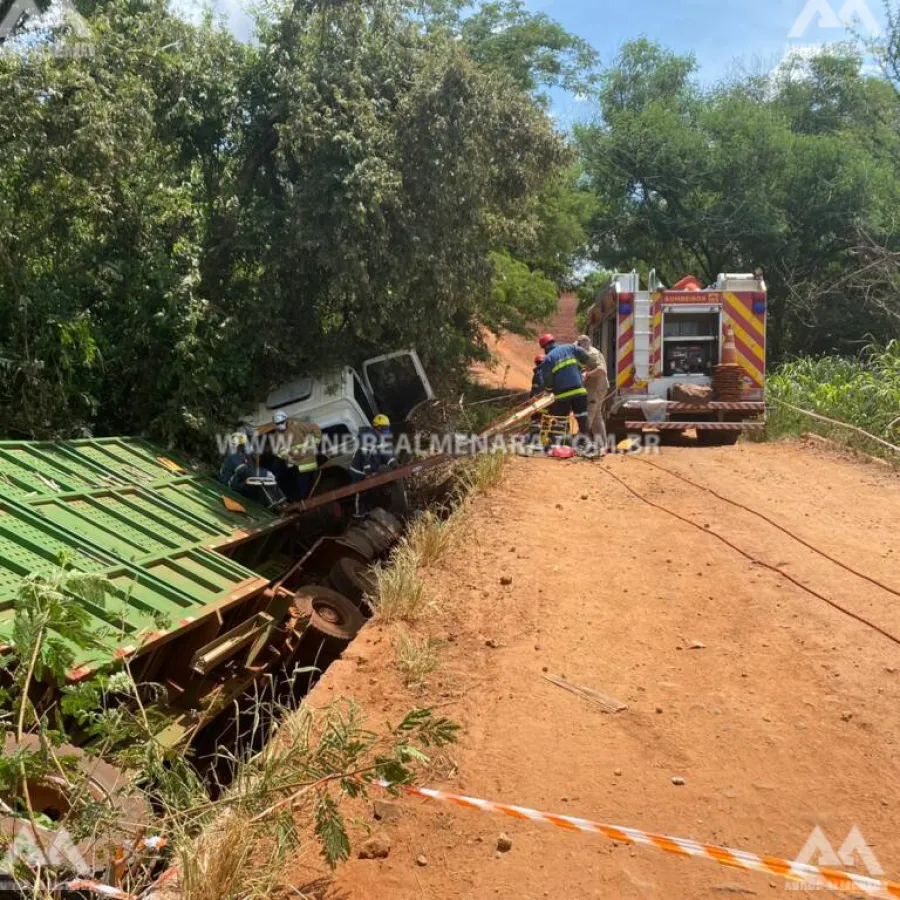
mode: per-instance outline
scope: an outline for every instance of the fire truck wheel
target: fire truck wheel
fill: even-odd
[[[351,641],[366,622],[359,609],[348,598],[334,590],[320,585],[306,585],[297,593],[308,597],[312,606],[312,612],[309,624],[309,628],[326,637],[342,641]]]
[[[152,822],[152,813],[149,804],[141,797],[128,791],[132,781],[123,771],[71,745],[64,744],[52,750],[63,769],[72,776],[72,785],[55,771],[26,781],[29,801],[34,812],[54,821],[63,821],[70,810],[70,792],[75,792],[107,807],[112,814],[108,819],[112,824],[103,829],[98,828],[89,836],[74,844],[74,848],[86,867],[94,874],[101,872],[108,864],[116,850],[122,847],[139,824]],[[27,815],[0,817],[0,837],[15,841],[18,835],[23,834],[39,847],[55,846],[56,831],[41,824],[36,824],[37,840]],[[24,735],[20,741],[10,734],[4,744],[4,757],[8,758],[20,750],[30,754],[40,752],[43,746],[36,735]],[[1,797],[7,806],[16,805],[21,798],[14,791]],[[68,860],[73,866],[79,863],[78,857]]]
[[[335,589],[355,603],[362,610],[365,615],[371,615],[372,609],[369,603],[365,598],[374,594],[377,587],[377,581],[370,565],[356,558],[347,556],[341,558],[335,563],[330,572],[329,579]]]

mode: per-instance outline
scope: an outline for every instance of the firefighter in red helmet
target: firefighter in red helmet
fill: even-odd
[[[586,450],[592,446],[589,430],[587,409],[588,405],[588,394],[583,381],[581,368],[593,369],[596,365],[587,352],[576,344],[557,344],[554,335],[547,333],[539,337],[539,343],[546,356],[541,368],[543,388],[553,391],[554,401],[549,410],[550,416],[563,417],[573,413],[577,421],[579,433],[578,444],[584,444]]]

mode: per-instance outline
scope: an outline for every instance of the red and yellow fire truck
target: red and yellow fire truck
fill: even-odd
[[[763,428],[767,291],[763,277],[757,274],[720,274],[714,284],[704,289],[694,277],[686,277],[672,288],[663,288],[652,269],[642,291],[638,272],[616,273],[589,313],[588,330],[595,345],[602,350],[608,362],[611,395],[608,401],[608,429],[617,435],[646,430],[675,431],[695,430],[701,443],[733,444],[742,431]]]

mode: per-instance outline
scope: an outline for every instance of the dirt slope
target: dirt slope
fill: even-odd
[[[473,373],[477,380],[488,386],[516,391],[530,389],[534,357],[541,351],[535,340],[512,334],[505,334],[499,338],[491,336],[488,340],[488,346],[494,358],[493,365],[480,364],[473,367]],[[562,294],[559,299],[557,312],[551,321],[540,326],[536,331],[551,331],[560,341],[571,342],[577,337],[576,328],[577,296],[573,294]]]
[[[424,696],[410,695],[393,672],[389,631],[370,626],[313,692],[317,704],[343,694],[354,696],[377,717],[397,717],[415,703],[433,703],[464,726],[461,742],[431,783],[457,792],[793,858],[818,824],[837,848],[857,824],[889,876],[900,877],[898,703],[900,699],[900,646],[736,553],[712,536],[721,535],[900,637],[900,601],[800,545],[752,516],[635,459],[618,457],[595,463],[514,459],[498,488],[475,504],[466,541],[455,559],[428,573],[428,584],[445,611],[431,631],[450,642]],[[393,843],[386,861],[352,860],[323,893],[340,898],[695,898],[740,893],[775,896],[784,882],[521,822],[408,798],[401,821],[381,826]],[[897,533],[900,480],[880,467],[842,460],[802,446],[780,444],[716,449],[668,448],[655,461],[762,511],[834,556],[900,590]],[[623,700],[629,709],[610,715],[542,679],[545,670]],[[639,501],[606,472],[710,531],[706,535]],[[318,872],[298,862],[297,886],[313,883]],[[496,838],[503,830],[513,839],[510,853],[495,853]]]

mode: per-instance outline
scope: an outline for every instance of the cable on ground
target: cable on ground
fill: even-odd
[[[641,457],[636,457],[641,461],[657,469],[711,494],[721,500],[756,516],[790,537],[802,545],[811,550],[850,573],[899,598],[900,592],[874,578],[859,571],[837,559],[795,534],[766,515],[718,492],[714,489],[696,482],[684,475]]]
[[[796,586],[840,612],[877,632],[900,647],[900,638],[860,615],[855,613],[804,584],[778,567],[753,556],[718,533],[703,527],[692,520],[677,513],[645,497],[608,469],[604,467],[600,470],[612,478],[633,495],[646,504],[666,513],[698,530],[719,540],[748,560],[781,576]]]

